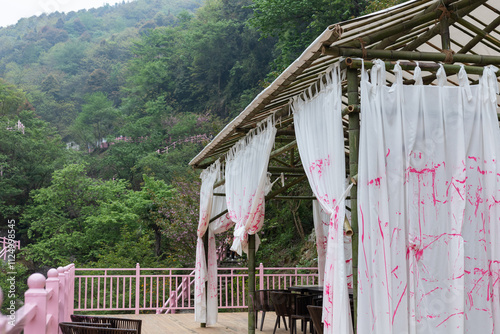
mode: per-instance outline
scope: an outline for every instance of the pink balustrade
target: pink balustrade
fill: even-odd
[[[11,299],[12,307],[8,306],[9,314],[0,316],[0,334],[19,334],[22,330],[26,334],[59,334],[58,323],[64,321],[70,321],[70,315],[75,311],[132,311],[137,314],[142,311],[161,313],[174,313],[179,310],[194,310],[194,268],[183,269],[179,268],[160,269],[156,268],[141,268],[138,263],[135,268],[77,269],[71,264],[63,268],[49,269],[47,277],[37,273],[30,276],[23,306],[16,311]],[[283,289],[295,285],[311,285],[318,284],[317,268],[265,268],[261,263],[256,272],[256,281],[257,289]],[[218,268],[219,297],[219,309],[237,309],[242,310],[248,307],[246,298],[248,283],[248,268]],[[0,305],[2,301],[2,293],[0,289]]]
[[[74,290],[74,265],[71,264],[63,268],[51,269],[47,273],[48,278],[38,273],[31,275],[28,280],[28,289],[25,294],[24,305],[19,309],[15,311],[15,300],[11,299],[8,306],[9,314],[5,315],[0,315],[0,334],[17,334],[24,331],[24,334],[52,334],[59,333],[58,323],[62,321],[70,321],[70,316],[73,312]],[[2,293],[0,289],[0,305],[3,301]],[[14,285],[15,281],[10,284]]]
[[[128,311],[136,313],[154,311],[158,313],[174,313],[178,311],[194,309],[194,273],[193,268],[182,269],[178,268],[159,269],[155,268],[141,268],[138,263],[136,268],[76,269],[75,282],[75,311]],[[285,289],[290,286],[297,285],[311,285],[318,284],[318,277],[317,268],[265,268],[262,264],[257,268],[256,277],[257,289]],[[219,297],[219,309],[244,309],[248,307],[246,299],[248,283],[248,268],[218,268]]]

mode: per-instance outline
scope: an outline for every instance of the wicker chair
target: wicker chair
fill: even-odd
[[[284,317],[289,317],[289,323],[291,326],[291,317],[295,312],[295,300],[298,295],[299,294],[295,294],[287,292],[271,292],[270,297],[271,295],[271,300],[274,306],[277,317],[276,322],[274,328],[273,334],[275,334],[277,326],[278,326],[280,317],[283,317],[285,324],[285,330],[287,330],[286,322]]]
[[[86,323],[86,326],[77,323],[65,322],[58,324],[63,334],[136,334],[138,333],[136,329],[125,329],[113,328],[98,326],[101,324],[96,324]]]
[[[313,325],[314,325],[315,333],[319,334],[323,334],[322,312],[322,306],[318,306],[308,305],[307,307],[311,317]]]
[[[95,323],[110,323],[110,328],[125,329],[131,329],[136,330],[136,334],[141,334],[142,320],[113,317],[99,316],[81,315],[77,315],[73,314],[70,319],[74,322]]]
[[[296,302],[295,313],[291,315],[290,332],[293,333],[297,333],[296,324],[296,320],[301,320],[303,334],[307,334],[307,324],[310,323],[311,328],[311,332],[313,332],[313,326],[311,317],[308,310],[307,306],[313,304],[313,296],[296,296]]]
[[[266,312],[275,311],[275,309],[270,296],[271,292],[275,292],[284,291],[284,290],[272,290],[265,289],[267,290],[259,290],[255,291],[255,296],[256,296],[254,304],[255,320],[256,328],[258,323],[258,315],[259,311],[262,311],[262,317],[261,321],[260,330],[261,332],[263,329],[263,325],[265,318]],[[280,327],[280,323],[279,318],[282,318],[286,329],[286,322],[284,317],[278,316],[278,327]]]

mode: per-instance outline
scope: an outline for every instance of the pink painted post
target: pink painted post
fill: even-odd
[[[47,275],[48,277],[46,281],[46,289],[48,293],[47,308],[47,315],[51,318],[47,325],[47,333],[58,333],[59,313],[58,306],[59,300],[59,284],[58,271],[52,268],[48,271]]]
[[[47,295],[47,291],[44,289],[46,281],[45,277],[42,274],[36,273],[31,275],[28,279],[28,285],[29,289],[25,292],[25,304],[31,304],[36,305],[36,311],[34,317],[25,325],[24,330],[24,334],[46,334]]]
[[[72,289],[71,278],[71,270],[72,264],[70,264],[64,267],[65,287],[65,296],[64,294],[65,299],[64,306],[65,304],[64,311],[64,320],[62,321],[71,321],[70,314],[71,316],[71,306],[73,303],[73,294],[71,293]]]
[[[262,263],[260,263],[259,270],[259,285],[261,290],[265,289],[264,284],[264,267]]]
[[[64,320],[62,321],[71,321],[70,318],[69,305],[71,304],[70,297],[71,282],[70,281],[70,266],[72,265],[68,265],[64,267],[65,287],[65,296],[64,294],[65,299],[64,306],[65,304],[64,311]]]
[[[183,297],[184,299],[188,299],[189,297],[189,277],[187,277],[182,280],[182,287]]]
[[[59,322],[67,321],[65,319],[65,312],[66,304],[65,306],[66,297],[65,299],[66,289],[66,283],[64,273],[64,268],[62,267],[57,267],[59,282],[59,296],[58,294],[59,302],[59,318],[58,316]]]
[[[74,296],[75,276],[75,265],[71,263],[70,267],[69,284],[70,285],[68,293],[68,298],[69,302],[68,305],[68,312],[70,315],[73,314],[74,310]]]
[[[135,314],[139,314],[140,302],[140,279],[140,265],[138,262],[136,265],[136,278],[135,305]]]
[[[171,306],[170,304],[171,310],[171,314],[174,314],[176,312],[177,304],[177,293],[174,289],[174,291],[172,291],[170,296]]]

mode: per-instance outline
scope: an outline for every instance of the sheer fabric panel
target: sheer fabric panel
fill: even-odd
[[[327,240],[330,223],[330,216],[321,207],[317,200],[313,200],[313,212],[314,226],[316,237],[316,244],[318,259],[318,269],[319,285],[324,285],[324,276],[325,264],[327,249]],[[348,289],[353,289],[352,260],[352,241],[351,237],[346,235],[344,230],[344,251],[346,266],[346,271],[347,285]]]
[[[225,214],[210,224],[208,230],[209,235],[208,254],[208,274],[207,281],[208,285],[207,304],[207,323],[213,324],[217,322],[218,308],[218,291],[217,268],[217,253],[215,235],[228,231],[232,227],[234,226],[234,222],[230,219],[229,214]],[[226,199],[222,196],[214,196],[212,210],[212,218],[227,209]],[[225,186],[223,185],[216,188],[213,192],[221,193],[225,193]]]
[[[326,84],[318,87],[318,92],[312,99],[304,95],[294,98],[292,105],[292,109],[294,113],[295,130],[300,157],[310,185],[316,198],[325,212],[330,215],[324,276],[323,320],[325,325],[325,333],[343,334],[352,332],[346,276],[343,224],[345,215],[345,163],[341,114],[341,90],[339,69],[335,67],[325,75]],[[313,96],[311,89],[308,96]]]
[[[256,251],[260,243],[257,233],[263,227],[265,208],[265,198],[267,179],[267,169],[270,153],[274,143],[276,132],[272,117],[270,117],[234,146],[228,154],[225,171],[226,199],[229,215],[235,223],[234,241],[231,249],[240,255],[248,250],[248,234],[256,234]]]
[[[395,66],[396,83],[391,87],[386,87],[384,63],[377,61],[371,72],[371,81],[366,71],[362,72],[361,89],[362,113],[358,186],[359,240],[358,333],[396,333],[500,333],[499,323],[500,255],[498,244],[500,217],[500,136],[496,111],[496,94],[498,87],[493,68],[486,68],[478,85],[470,86],[464,69],[459,73],[460,87],[443,86],[446,80],[443,69],[437,72],[439,86],[403,86],[401,67]],[[420,69],[416,68],[414,82],[421,83]]]
[[[202,172],[200,176],[202,182],[200,192],[200,202],[199,223],[197,231],[196,263],[195,264],[195,321],[208,324],[207,313],[206,294],[205,283],[207,280],[207,268],[206,257],[203,240],[202,239],[206,232],[212,212],[213,191],[213,187],[220,169],[220,164],[218,161]]]

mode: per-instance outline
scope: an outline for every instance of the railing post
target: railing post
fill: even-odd
[[[59,313],[59,308],[58,310],[59,303],[59,282],[58,273],[56,269],[53,268],[48,271],[47,275],[48,277],[46,281],[46,289],[49,294],[47,302],[47,316],[51,317],[51,321],[47,325],[47,333],[58,333]]]
[[[189,276],[187,277],[185,277],[182,282],[182,290],[184,300],[189,298]]]
[[[138,262],[136,265],[136,282],[135,301],[135,314],[139,314],[139,309],[140,305],[139,300],[140,302],[140,265]]]
[[[175,314],[178,303],[177,305],[177,294],[175,289],[171,294],[171,314]]]
[[[75,273],[75,266],[72,262],[70,269],[69,280],[69,288],[68,292],[69,296],[68,297],[69,303],[68,308],[68,312],[70,315],[74,313],[74,306],[75,302],[74,299]]]
[[[71,264],[64,267],[65,287],[65,301],[64,316],[63,321],[70,321],[70,316],[72,300],[70,299],[72,294],[71,293]]]
[[[259,285],[261,286],[258,288],[262,290],[265,289],[264,284],[264,267],[262,263],[260,263],[259,268],[259,277],[260,275],[259,281]]]
[[[35,305],[35,314],[33,318],[25,325],[24,330],[24,334],[50,334],[46,332],[47,299],[47,292],[45,288],[46,279],[42,274],[36,273],[31,275],[28,279],[28,285],[29,289],[25,292],[25,304],[31,304]]]
[[[66,284],[64,274],[64,268],[62,267],[57,267],[59,282],[59,291],[58,300],[59,314],[58,318],[60,322],[65,321],[65,310],[66,306],[65,303],[66,299],[65,296],[65,292]]]
[[[71,317],[70,316],[72,311],[71,310],[71,305],[73,304],[73,300],[71,299],[73,295],[71,292],[72,285],[71,282],[71,266],[74,264],[68,264],[64,269],[64,277],[66,281],[66,287],[65,296],[66,298],[64,302],[65,307],[64,308],[64,321],[71,321]]]

